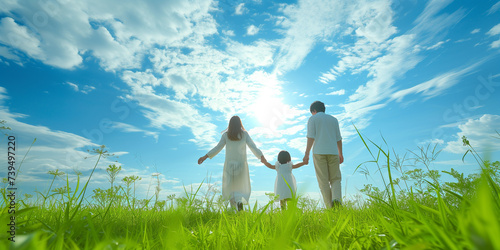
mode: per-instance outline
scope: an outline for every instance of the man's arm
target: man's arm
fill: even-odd
[[[314,138],[307,138],[307,144],[304,159],[303,157],[303,162],[307,165],[309,161],[309,157],[310,151],[314,143]]]
[[[337,143],[339,154],[339,164],[342,164],[344,160],[343,156],[342,145],[342,140],[338,140],[340,141],[337,141]]]

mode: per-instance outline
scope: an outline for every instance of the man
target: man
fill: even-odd
[[[309,161],[309,152],[313,146],[313,159],[317,178],[320,190],[322,194],[326,208],[340,206],[342,201],[340,164],[343,163],[342,144],[342,138],[340,132],[338,120],[333,116],[325,114],[325,104],[319,101],[316,101],[311,104],[310,109],[312,116],[309,118],[307,128],[307,146],[303,160],[307,165]]]

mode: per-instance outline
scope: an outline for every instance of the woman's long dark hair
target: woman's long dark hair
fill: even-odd
[[[242,138],[242,134],[244,130],[241,120],[238,116],[234,116],[230,119],[227,131],[227,135],[229,139],[233,141],[237,141],[241,139]]]

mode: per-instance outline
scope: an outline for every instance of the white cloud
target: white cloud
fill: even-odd
[[[440,145],[444,144],[444,140],[440,139],[431,139],[423,141],[422,141],[417,144],[421,145]]]
[[[433,45],[426,48],[428,50],[432,50],[440,48],[443,44],[451,40],[449,39],[445,41],[440,41],[437,43]]]
[[[126,97],[136,101],[144,108],[143,113],[146,118],[150,120],[152,126],[158,128],[168,127],[176,129],[184,127],[190,128],[194,136],[192,141],[202,146],[212,145],[215,141],[215,136],[216,126],[211,123],[209,117],[202,114],[190,104],[170,99],[169,97],[164,95],[155,93],[152,87],[156,84],[149,81],[158,81],[155,77],[149,74],[136,73],[127,71],[124,72],[123,79],[132,89],[131,94]]]
[[[497,40],[491,43],[490,47],[493,48],[500,48],[500,39],[498,40]]]
[[[482,152],[494,150],[500,148],[500,140],[496,131],[500,132],[499,130],[500,126],[500,116],[488,114],[485,114],[477,119],[470,119],[464,123],[458,125],[459,132],[454,136],[457,140],[447,142],[444,150],[448,152],[459,154],[463,154],[467,151],[468,147],[464,146],[461,137],[466,136],[469,141],[471,146],[477,151]]]
[[[453,70],[442,74],[430,80],[423,83],[418,84],[410,88],[398,91],[392,94],[392,100],[396,100],[400,103],[404,97],[411,94],[415,94],[419,93],[425,97],[424,101],[425,100],[435,97],[439,95],[449,88],[455,85],[464,77],[469,74],[481,64],[483,63],[481,61],[466,68],[457,71]]]
[[[233,30],[223,30],[222,33],[227,36],[231,36],[229,37],[235,36],[235,34]]]
[[[307,139],[304,135],[304,137],[296,138],[289,140],[288,144],[288,147],[295,149],[301,152],[304,152],[306,148],[307,144]],[[299,157],[300,159],[300,156],[296,156]]]
[[[267,42],[263,41],[258,41],[251,45],[245,45],[234,41],[228,43],[227,48],[227,52],[232,56],[239,59],[243,64],[247,64],[253,67],[268,66],[272,65],[273,61],[273,57],[275,49],[273,45]]]
[[[413,68],[421,60],[415,56],[412,50],[414,41],[414,35],[403,35],[390,40],[387,53],[374,61],[369,69],[369,75],[374,77],[365,84],[358,87],[354,94],[349,97],[349,102],[342,105],[345,110],[344,114],[339,115],[340,118],[347,119],[346,121],[353,121],[360,129],[364,128],[357,124],[367,124],[366,121],[370,118],[369,114],[373,111],[385,107],[386,103],[381,103],[389,97],[393,90],[396,79],[400,77],[409,70]]]
[[[500,8],[500,1],[496,3],[488,10],[488,15],[492,14],[499,10]]]
[[[76,92],[80,91],[79,90],[78,84],[77,86],[76,84],[69,82],[65,82],[65,84],[69,86]]]
[[[0,42],[6,45],[21,51],[31,57],[42,60],[45,59],[46,56],[43,51],[40,47],[40,41],[38,37],[30,31],[27,27],[19,25],[13,18],[9,17],[5,17],[0,20],[0,33],[3,34],[0,38]]]
[[[500,34],[500,24],[497,24],[486,33],[487,35],[491,36],[495,36]],[[492,48],[500,48],[500,39],[491,43],[490,46]],[[498,6],[498,3],[497,4]]]
[[[86,85],[84,85],[83,89],[81,91],[82,93],[87,94],[96,89],[94,86]]]
[[[8,60],[11,60],[21,65],[22,65],[21,60],[21,58],[17,55],[16,55],[15,51],[4,46],[0,45],[0,56],[3,57]],[[8,62],[4,62],[7,64],[8,64]]]
[[[369,78],[365,85],[360,85],[353,94],[349,96],[348,102],[341,105],[345,111],[337,116],[342,127],[343,137],[348,140],[349,136],[355,135],[354,129],[346,124],[354,123],[358,129],[363,129],[368,126],[374,111],[386,107],[389,102],[396,99],[394,95],[401,98],[407,94],[416,92],[426,94],[427,98],[434,97],[450,86],[442,81],[429,82],[426,86],[433,86],[432,90],[423,90],[423,85],[407,91],[394,94],[396,90],[395,86],[400,78],[422,61],[424,57],[418,53],[424,48],[437,48],[447,41],[442,39],[448,27],[457,23],[465,14],[463,10],[457,10],[451,14],[445,13],[439,14],[441,10],[451,3],[451,1],[430,1],[415,21],[415,26],[405,34],[391,38],[396,30],[392,26],[392,17],[393,13],[388,2],[382,1],[380,6],[357,7],[359,11],[353,11],[348,22],[361,32],[357,32],[358,38],[353,45],[336,44],[327,50],[338,54],[341,60],[327,72],[320,76],[319,81],[325,83],[336,80],[340,75],[350,71],[351,74],[358,74],[366,71]],[[369,33],[365,33],[360,27],[367,27],[377,19],[377,17],[383,18],[384,22],[378,22],[380,33],[380,37],[371,37]]]
[[[494,36],[500,34],[500,23],[496,25],[487,32],[486,34],[490,36]]]
[[[235,15],[241,15],[245,13],[246,11],[246,9],[244,5],[246,4],[243,3],[241,3],[237,5],[235,9]]]
[[[340,90],[335,91],[325,94],[328,95],[340,95],[338,96],[343,95],[345,94],[345,90],[344,89],[340,89]]]
[[[138,4],[134,2],[126,3],[118,1],[88,1],[77,4],[68,1],[32,2],[20,4],[13,2],[4,5],[2,10],[8,17],[3,18],[1,24],[2,34],[10,34],[3,43],[18,49],[35,59],[40,60],[46,64],[67,69],[72,69],[79,66],[82,62],[82,54],[89,52],[99,59],[101,65],[104,69],[113,71],[125,68],[137,68],[149,49],[158,44],[166,46],[180,42],[184,39],[199,39],[204,36],[217,33],[215,21],[209,12],[213,10],[212,1],[208,0],[195,0],[188,2],[180,0],[158,3],[145,3]],[[22,26],[17,23],[26,23],[16,19],[23,17],[34,16],[33,12],[38,15],[36,21],[28,22],[28,26]],[[34,33],[27,31],[31,29]]]
[[[370,66],[370,61],[381,55],[383,50],[387,48],[387,40],[396,33],[397,29],[392,24],[393,13],[390,1],[384,1],[368,2],[361,1],[349,7],[348,17],[346,21],[355,32],[359,39],[354,44],[354,46],[340,47],[337,49],[328,46],[325,50],[337,53],[342,59],[332,68],[327,72],[321,75],[319,81],[325,83],[334,81],[347,70],[353,70],[352,74],[367,70]]]
[[[480,30],[481,29],[477,28],[473,30],[472,29],[471,34],[475,34],[480,32]]]
[[[284,15],[279,24],[284,28],[284,38],[281,42],[279,53],[277,56],[275,71],[282,73],[298,68],[304,59],[318,40],[332,36],[338,28],[338,24],[344,20],[346,14],[342,11],[344,6],[342,2],[331,0],[320,3],[312,0],[299,1],[296,5],[283,5],[282,11]]]
[[[80,88],[77,84],[70,82],[63,83],[69,86],[76,92],[80,92],[86,94],[87,94],[96,89],[94,86],[86,85],[84,85],[80,90]]]
[[[252,36],[257,34],[259,32],[259,28],[254,25],[249,25],[251,26],[247,27],[247,35],[248,35]]]
[[[432,1],[428,1],[424,10],[418,17],[414,22],[415,26],[411,29],[412,30],[408,33],[417,34],[421,44],[427,44],[445,37],[449,30],[449,27],[458,23],[461,19],[465,17],[467,13],[464,8],[459,8],[452,13],[439,13],[453,2],[451,0],[447,0],[441,1],[434,0]]]
[[[113,122],[111,126],[111,128],[116,129],[118,129],[124,132],[135,132],[144,133],[144,135],[153,137],[157,142],[160,134],[157,132],[153,132],[141,129],[138,128],[132,125],[123,123],[121,122]]]
[[[371,42],[380,43],[386,40],[398,31],[392,24],[392,18],[394,14],[391,8],[391,2],[383,0],[374,2],[368,1],[362,1],[352,6],[353,8],[348,23],[354,26],[356,35],[365,38]]]
[[[50,175],[46,172],[57,169],[69,174],[70,182],[75,184],[75,178],[72,171],[76,170],[83,173],[83,178],[87,178],[96,163],[97,159],[94,154],[88,152],[85,150],[100,147],[90,138],[63,131],[53,130],[45,126],[28,124],[22,121],[27,115],[11,113],[7,107],[3,106],[4,100],[8,98],[6,89],[0,86],[0,115],[1,119],[6,121],[6,125],[12,129],[6,132],[16,136],[16,155],[25,158],[21,167],[17,166],[20,173],[16,184],[24,186],[27,189],[33,188],[39,191],[44,191],[48,186]],[[114,163],[119,164],[111,158],[102,158],[98,168]],[[105,179],[104,173],[95,173],[93,179]],[[111,154],[120,155],[126,154],[128,152],[113,152],[108,148]]]

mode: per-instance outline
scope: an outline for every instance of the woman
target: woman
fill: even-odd
[[[247,163],[246,146],[247,144],[255,156],[260,159],[264,159],[261,150],[258,149],[244,128],[239,117],[234,115],[230,120],[226,133],[224,132],[218,144],[204,156],[199,158],[198,164],[202,164],[207,158],[211,159],[215,156],[226,146],[226,153],[223,173],[222,192],[223,199],[229,200],[232,207],[237,207],[239,211],[243,209],[243,204],[249,200],[251,190],[248,165]]]

